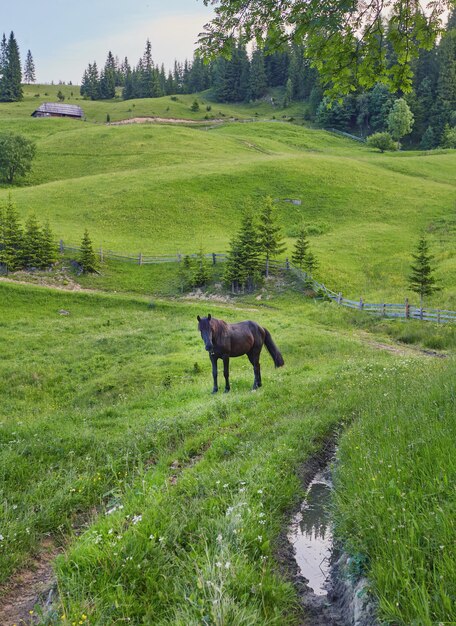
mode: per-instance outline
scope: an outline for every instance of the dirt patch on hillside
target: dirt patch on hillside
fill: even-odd
[[[194,120],[182,118],[167,118],[152,116],[147,117],[136,117],[108,123],[108,125],[117,125],[136,124],[159,123],[182,124],[200,125],[203,124],[207,125],[209,123],[221,123],[226,120],[215,118],[217,119],[203,120]]]
[[[0,622],[1,626],[26,625],[35,623],[34,616],[34,609],[37,604],[44,607],[52,594],[55,580],[52,565],[53,560],[62,550],[50,539],[46,539],[41,546],[40,551],[27,568],[16,573],[8,583],[0,589]]]
[[[422,348],[415,346],[409,346],[405,344],[392,344],[376,341],[372,339],[366,334],[362,334],[362,341],[375,349],[383,350],[402,356],[411,356],[413,355],[418,356],[420,355],[437,358],[446,358],[448,354],[434,350]]]

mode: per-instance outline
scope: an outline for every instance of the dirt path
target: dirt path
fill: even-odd
[[[201,125],[201,124],[206,125],[210,123],[221,123],[227,120],[221,119],[195,120],[180,118],[166,118],[151,116],[149,117],[136,117],[108,123],[108,125],[120,125],[133,124],[156,123],[184,124]]]
[[[54,578],[52,563],[54,559],[62,550],[56,546],[52,540],[48,539],[42,543],[39,554],[33,560],[28,567],[15,574],[7,584],[0,589],[0,626],[20,626],[34,624],[34,607],[39,603],[41,607],[46,603],[47,599],[53,588]]]
[[[410,346],[406,344],[392,344],[380,342],[372,339],[368,333],[364,333],[360,334],[363,343],[364,343],[374,348],[374,349],[387,351],[402,356],[415,356],[420,355],[437,358],[446,358],[448,354],[434,350],[422,348],[415,346]]]

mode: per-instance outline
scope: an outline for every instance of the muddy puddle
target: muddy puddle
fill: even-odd
[[[329,466],[317,473],[311,482],[307,490],[305,499],[300,509],[293,518],[288,530],[288,539],[294,548],[295,558],[302,576],[308,580],[308,585],[317,596],[327,595],[327,583],[330,572],[330,561],[332,549],[332,531],[329,507],[331,498],[331,481]]]

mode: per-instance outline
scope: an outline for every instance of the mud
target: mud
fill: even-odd
[[[9,583],[0,590],[0,626],[18,626],[35,624],[36,608],[45,609],[50,603],[54,594],[55,580],[52,565],[53,560],[62,551],[49,539],[43,542],[39,553],[27,568],[15,574]]]
[[[369,592],[368,581],[363,578],[355,580],[350,570],[350,558],[332,539],[331,526],[328,502],[331,488],[330,465],[335,453],[336,433],[323,447],[321,451],[301,467],[300,477],[307,494],[306,501],[292,512],[290,526],[281,534],[277,554],[282,573],[296,586],[302,611],[299,626],[378,626],[375,614],[375,605]],[[296,545],[296,540],[300,534],[302,541]],[[306,545],[311,545],[309,553],[306,554]]]

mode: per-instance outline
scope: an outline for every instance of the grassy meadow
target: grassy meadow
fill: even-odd
[[[334,514],[337,534],[354,556],[355,574],[367,574],[383,622],[392,626],[430,626],[456,620],[454,553],[455,471],[451,444],[454,440],[456,331],[454,326],[377,319],[303,296],[302,287],[285,278],[266,282],[260,294],[227,299],[218,287],[198,300],[180,295],[176,264],[144,266],[107,261],[98,275],[18,273],[11,282],[0,280],[0,477],[3,507],[0,513],[0,585],[28,564],[46,540],[65,548],[54,564],[57,581],[57,602],[50,614],[30,618],[43,626],[110,626],[114,624],[262,626],[303,624],[297,593],[279,563],[280,536],[304,493],[298,476],[303,463],[337,433],[341,433],[335,475]],[[429,301],[432,305],[456,309],[456,188],[454,151],[380,153],[331,133],[281,121],[304,113],[299,104],[284,110],[265,102],[242,106],[219,105],[199,94],[200,112],[189,111],[195,96],[137,101],[90,102],[79,99],[77,86],[27,86],[23,103],[0,105],[0,129],[21,132],[38,142],[33,174],[15,186],[0,185],[0,203],[11,195],[23,219],[33,211],[40,220],[49,219],[58,238],[77,245],[87,227],[96,247],[127,253],[162,254],[225,251],[246,206],[260,207],[264,195],[275,197],[290,256],[301,223],[309,225],[310,244],[320,263],[316,278],[348,297],[379,301],[417,300],[407,289],[410,255],[421,232],[427,232],[443,289]],[[209,361],[197,329],[196,315],[208,314],[230,321],[252,318],[269,329],[285,359],[286,367],[276,370],[267,352],[262,355],[263,388],[252,394],[253,371],[246,357],[231,360],[231,393],[213,396]],[[29,117],[36,104],[55,100],[58,89],[86,112],[86,122]],[[203,121],[202,126],[169,124],[105,125],[107,112],[112,121],[148,115]],[[84,288],[72,292],[18,282],[22,281]],[[432,358],[418,348],[444,351],[445,358]],[[206,115],[226,120],[218,125],[204,119]],[[258,112],[256,123],[227,120],[252,118]],[[299,197],[301,207],[282,201]]]
[[[425,367],[429,381],[442,375],[443,365],[412,351],[406,357],[378,350],[367,342],[361,329],[334,319],[332,304],[303,303],[300,297],[285,293],[264,303],[253,300],[233,306],[210,303],[213,314],[228,320],[252,317],[268,327],[286,357],[286,368],[275,371],[267,352],[262,357],[264,388],[251,394],[252,374],[247,358],[232,360],[232,394],[211,396],[210,364],[196,329],[196,314],[204,312],[209,303],[150,300],[139,296],[80,293],[71,294],[31,286],[0,284],[0,316],[4,350],[0,367],[3,513],[0,570],[3,580],[39,548],[42,538],[51,534],[57,544],[76,534],[68,550],[56,561],[60,609],[46,619],[48,624],[71,624],[86,615],[90,624],[138,623],[175,624],[219,623],[224,624],[293,624],[298,618],[295,592],[275,564],[276,539],[301,491],[296,469],[335,429],[365,415],[367,395],[380,406],[399,375],[402,385],[415,377],[416,368]]]
[[[342,290],[347,297],[392,301],[415,298],[406,288],[411,254],[421,232],[427,232],[438,265],[443,291],[435,296],[430,304],[448,308],[456,307],[455,214],[456,191],[453,173],[456,160],[455,151],[407,152],[387,155],[375,153],[363,145],[321,130],[270,120],[277,111],[264,102],[270,122],[228,123],[217,126],[141,125],[114,126],[61,119],[30,119],[36,98],[26,97],[22,103],[0,106],[0,130],[8,128],[35,138],[39,149],[32,174],[20,186],[0,188],[0,201],[10,193],[23,217],[33,212],[52,223],[57,238],[77,244],[87,226],[95,245],[123,253],[163,254],[194,253],[201,247],[207,252],[225,252],[245,206],[260,207],[264,194],[279,200],[277,206],[290,254],[300,224],[308,224],[313,248],[320,262],[318,277],[335,291]],[[168,98],[137,101],[138,108],[152,105],[157,114],[169,117],[175,114],[166,107],[176,104]],[[136,103],[77,101],[90,111],[102,106],[111,110]],[[301,198],[301,207],[282,202],[286,198]],[[35,86],[39,93],[59,87]],[[189,107],[191,96],[181,97]],[[239,106],[239,118],[246,108]]]

